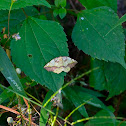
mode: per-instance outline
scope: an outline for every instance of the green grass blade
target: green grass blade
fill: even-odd
[[[26,96],[25,92],[21,83],[13,66],[11,62],[5,52],[1,46],[0,49],[0,70],[4,76],[11,86],[15,92],[19,92],[18,93],[23,95]]]

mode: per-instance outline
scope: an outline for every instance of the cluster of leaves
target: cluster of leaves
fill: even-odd
[[[64,111],[67,109],[71,110],[77,108],[77,110],[72,116],[73,123],[70,125],[75,124],[81,126],[83,121],[94,119],[85,123],[86,126],[97,125],[106,125],[106,120],[110,125],[117,125],[123,122],[118,120],[114,120],[113,108],[109,108],[97,97],[104,97],[103,95],[95,91],[87,89],[82,86],[75,86],[67,87],[62,90],[62,87],[64,83],[64,77],[67,74],[63,72],[59,74],[49,72],[44,69],[45,64],[49,62],[50,60],[60,56],[68,56],[68,47],[66,34],[64,31],[59,18],[57,17],[58,15],[62,19],[66,16],[68,7],[69,8],[68,2],[65,0],[54,0],[54,5],[51,6],[46,0],[35,0],[31,1],[27,0],[16,0],[18,1],[10,0],[2,0],[0,3],[0,27],[1,31],[4,27],[8,28],[8,39],[1,36],[0,59],[0,71],[4,76],[11,86],[7,88],[3,92],[1,89],[0,100],[0,104],[4,104],[7,99],[13,96],[13,93],[15,93],[22,97],[24,97],[28,100],[30,100],[27,96],[25,92],[27,88],[21,80],[17,75],[13,66],[12,62],[24,72],[26,76],[37,83],[32,84],[32,87],[38,83],[45,86],[50,90],[47,94],[44,100],[43,105],[51,97],[52,93],[51,91],[55,92],[60,89],[61,89],[66,99],[63,101]],[[108,99],[125,91],[126,87],[125,85],[126,81],[125,74],[126,76],[125,49],[125,36],[123,32],[122,24],[126,19],[125,14],[120,20],[117,14],[117,0],[79,0],[80,2],[86,9],[79,11],[75,10],[69,13],[77,16],[77,21],[71,33],[71,37],[73,42],[77,47],[80,50],[91,57],[91,68],[94,69],[97,67],[99,69],[92,71],[90,76],[89,81],[90,86],[99,91],[105,90],[109,92]],[[105,109],[95,114],[94,118],[90,118],[85,106],[83,106],[83,103],[91,105],[100,108]],[[40,104],[41,110],[41,114],[39,122],[40,126],[45,126],[47,122],[49,117],[46,110]],[[15,33],[19,33],[21,39],[16,41],[10,37]],[[4,50],[10,49],[11,51],[12,63],[4,51]],[[49,13],[50,11],[52,15],[44,15],[45,12],[43,11],[44,5]],[[51,105],[49,104],[45,107],[49,112],[51,109]],[[66,85],[68,85],[78,79],[78,77]],[[82,118],[82,117],[86,117],[82,120],[78,120]],[[54,121],[51,121],[52,125],[54,125]],[[13,91],[8,93],[8,90]],[[69,105],[65,103],[70,103],[70,107]],[[104,118],[100,117],[104,115]],[[112,118],[106,118],[107,116]],[[67,120],[69,116],[65,119]],[[68,13],[70,10],[68,9]],[[8,13],[10,14],[8,17]]]

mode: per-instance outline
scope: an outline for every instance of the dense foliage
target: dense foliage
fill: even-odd
[[[18,125],[23,125],[58,126],[62,125],[66,126],[68,125],[83,126],[126,126],[125,117],[125,105],[126,75],[125,50],[125,23],[123,28],[122,23],[126,22],[126,15],[118,16],[117,5],[117,0],[58,0],[51,1],[41,0],[1,0],[0,3],[0,66],[0,105],[1,111],[0,124],[5,125],[9,124]],[[61,57],[64,56],[68,56],[77,61],[78,63],[75,67],[71,69],[69,73],[62,72],[58,74],[53,72],[48,71],[43,67],[53,59],[57,57]],[[125,0],[122,6],[126,6]],[[7,119],[8,115],[13,118]]]

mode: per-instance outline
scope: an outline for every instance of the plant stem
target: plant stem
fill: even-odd
[[[55,126],[55,123],[58,115],[59,107],[58,105],[57,107],[56,116],[54,116],[54,119],[51,125],[51,126]]]
[[[91,100],[91,97],[90,99],[80,105],[73,110],[65,119],[66,120],[76,111],[81,107]],[[66,121],[65,124],[66,126]]]
[[[12,1],[14,0],[11,0],[11,4],[8,15],[8,38],[9,36],[9,27],[10,15],[11,10],[14,2]]]
[[[113,118],[108,116],[102,116],[100,117],[89,117],[82,119],[76,121],[71,123],[73,125],[74,125],[81,122],[90,120],[95,119],[120,119],[121,120],[125,118],[121,117],[117,117]]]
[[[25,9],[21,8],[23,12],[26,17],[27,19],[28,17],[28,16],[24,10]]]
[[[25,90],[25,93],[36,101],[40,104],[42,105],[42,103],[37,99],[33,96],[27,92]]]

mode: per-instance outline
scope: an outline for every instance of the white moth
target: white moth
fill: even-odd
[[[77,63],[77,61],[76,60],[69,58],[71,57],[63,56],[59,56],[61,57],[57,57],[53,59],[43,67],[48,71],[51,71],[58,74],[62,72],[62,71],[67,72],[69,72],[71,68],[75,66]]]

